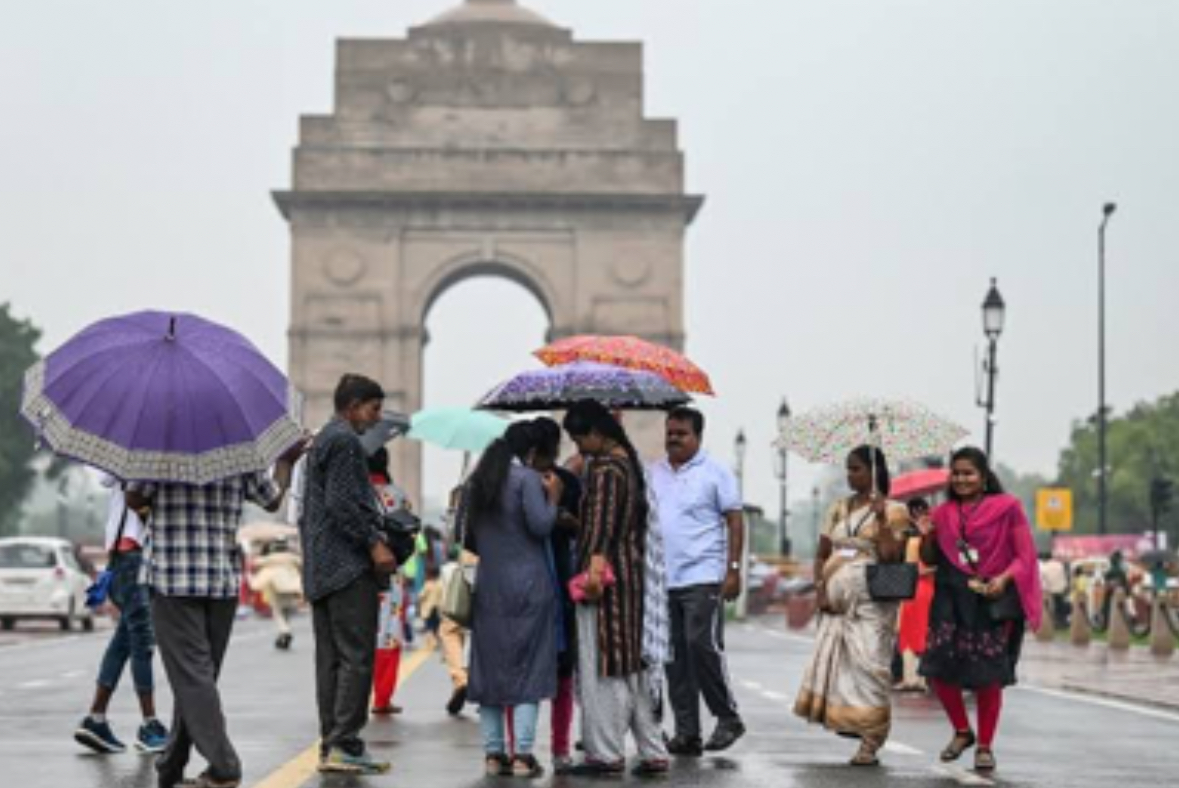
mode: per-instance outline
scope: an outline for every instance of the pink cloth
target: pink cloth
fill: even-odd
[[[978,552],[978,575],[991,579],[1005,572],[1013,579],[1019,593],[1026,618],[1032,630],[1039,630],[1042,617],[1042,596],[1037,555],[1030,526],[1019,500],[1010,494],[988,495],[977,505],[963,505],[951,500],[933,511],[936,536],[943,557],[960,570],[969,575],[977,574],[969,565],[962,562],[957,544],[961,531],[961,517],[966,516],[966,541]]]

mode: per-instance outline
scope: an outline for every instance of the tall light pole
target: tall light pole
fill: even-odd
[[[1107,435],[1105,319],[1105,242],[1107,225],[1117,207],[1115,203],[1109,202],[1103,206],[1103,216],[1098,231],[1099,295],[1099,345],[1098,360],[1099,372],[1098,437],[1099,456],[1098,477],[1099,516],[1098,533],[1104,536],[1107,532],[1108,488]]]
[[[738,489],[741,499],[742,506],[744,506],[744,463],[747,447],[747,441],[743,429],[739,429],[734,442],[734,452],[735,462],[734,469],[738,484]]]
[[[780,554],[783,558],[788,557],[791,553],[791,541],[789,535],[788,519],[789,515],[788,504],[788,452],[785,446],[780,445],[775,457],[775,474],[779,482],[780,492],[779,532]],[[779,435],[783,435],[790,419],[791,411],[786,399],[784,397],[777,413],[777,423]]]
[[[995,388],[997,373],[997,344],[1004,327],[1006,310],[1006,305],[997,288],[997,279],[992,278],[991,285],[982,305],[983,325],[988,341],[988,351],[983,366],[987,376],[987,391],[985,399],[978,404],[986,409],[985,449],[988,457],[992,457],[993,447],[995,396]]]

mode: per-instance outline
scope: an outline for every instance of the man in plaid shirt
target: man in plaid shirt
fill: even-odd
[[[236,539],[245,500],[272,512],[278,509],[290,481],[292,465],[305,448],[300,443],[277,462],[273,478],[262,472],[225,479],[202,487],[171,483],[134,483],[127,486],[127,504],[137,511],[151,509],[146,567],[148,584],[153,588],[152,612],[158,644],[174,697],[174,720],[167,746],[156,764],[160,788],[180,785],[194,744],[210,765],[193,784],[199,788],[237,788],[243,775],[239,758],[228,737],[217,682],[234,623],[240,585],[242,556]]]

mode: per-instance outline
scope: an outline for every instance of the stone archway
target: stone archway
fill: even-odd
[[[675,121],[644,118],[641,44],[585,42],[510,0],[471,0],[396,40],[343,40],[338,43],[335,108],[331,115],[302,117],[292,188],[274,195],[290,226],[292,246],[290,374],[308,398],[308,422],[321,423],[331,412],[330,394],[341,373],[353,371],[371,375],[385,384],[391,407],[410,412],[421,408],[424,317],[440,294],[468,277],[489,274],[508,277],[534,294],[549,314],[552,337],[588,332],[637,334],[679,348],[683,342],[684,235],[703,199],[685,193]],[[395,473],[420,502],[420,452],[415,444],[398,442]]]

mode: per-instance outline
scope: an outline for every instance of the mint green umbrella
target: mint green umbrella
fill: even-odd
[[[411,417],[411,425],[407,437],[444,448],[480,453],[492,442],[503,435],[509,424],[507,420],[491,413],[465,408],[432,408],[420,411]]]

